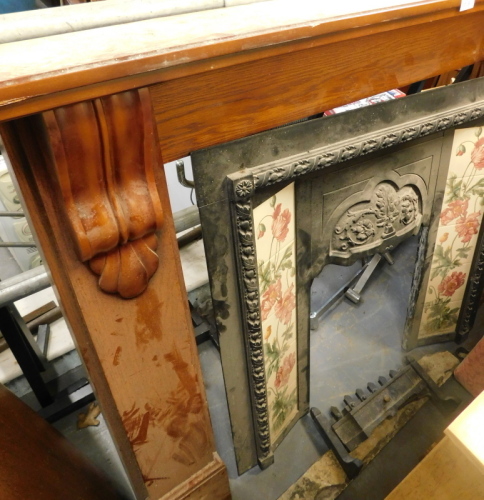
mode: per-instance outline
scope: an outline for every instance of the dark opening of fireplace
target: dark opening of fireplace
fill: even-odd
[[[345,290],[356,286],[365,264],[359,261],[350,266],[328,264],[313,282],[311,290],[311,310],[313,314],[324,308],[316,324],[313,320],[310,337],[310,400],[324,412],[328,413],[332,405],[343,410],[345,394],[353,396],[358,388],[368,394],[367,383],[378,383],[378,378],[382,376],[388,379],[390,370],[399,370],[404,364],[406,353],[402,346],[407,316],[407,310],[416,263],[419,237],[415,234],[402,242],[392,253],[393,266],[382,257],[360,294],[360,299],[357,304],[345,296]]]

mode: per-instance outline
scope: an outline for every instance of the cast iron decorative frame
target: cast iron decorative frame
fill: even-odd
[[[435,114],[430,118],[419,119],[408,122],[403,125],[386,129],[384,134],[367,134],[358,138],[357,142],[347,140],[287,159],[277,161],[251,169],[255,191],[271,185],[285,181],[293,180],[303,175],[322,170],[330,166],[350,160],[423,137],[427,136],[433,133],[456,127],[484,116],[484,103],[463,106],[454,110]]]
[[[419,144],[443,141],[445,131],[484,120],[484,78],[377,105],[370,109],[361,109],[319,120],[307,121],[192,153],[192,162],[204,237],[211,244],[205,245],[216,318],[219,325],[221,354],[238,469],[241,474],[258,462],[262,467],[271,463],[273,451],[295,421],[291,422],[278,440],[271,440],[268,424],[268,401],[263,359],[263,344],[256,249],[252,209],[290,183],[295,181],[296,206],[300,197],[310,193],[309,180],[318,177],[319,172],[338,172],[340,164],[343,168],[385,157],[387,153],[420,148]],[[313,246],[312,224],[308,213],[296,208],[296,276],[298,285],[297,307],[309,308],[307,296],[311,281],[326,263],[315,254],[322,248],[320,242]],[[466,333],[472,324],[480,288],[484,282],[484,244],[481,236],[475,251],[476,258],[469,279],[459,321],[460,333]],[[308,411],[308,340],[303,332],[305,317],[302,313],[298,318],[298,418]],[[416,304],[417,292],[426,276],[425,251],[431,247],[434,230],[425,219],[420,237],[419,261],[416,267],[408,315],[420,314]],[[319,222],[317,238],[322,241],[322,226]],[[404,347],[416,347],[414,339]],[[432,337],[432,341],[445,340]]]
[[[263,343],[256,251],[251,198],[256,192],[280,183],[286,183],[337,164],[396,146],[423,137],[460,126],[484,117],[484,101],[463,106],[427,117],[406,122],[402,125],[389,128],[383,133],[371,133],[358,137],[356,141],[352,139],[343,141],[327,146],[231,174],[227,177],[232,204],[232,210],[237,238],[236,250],[239,269],[239,286],[244,318],[243,322],[247,342],[250,378],[256,435],[257,452],[259,464],[264,467],[272,463],[268,416],[268,405],[267,390],[264,370]],[[476,252],[480,257],[469,280],[469,286],[461,313],[460,334],[467,333],[472,325],[484,279],[484,238],[480,239],[480,247]],[[422,279],[420,267],[418,271],[418,280]]]
[[[241,278],[241,295],[244,299],[242,306],[245,319],[244,326],[251,369],[250,383],[252,391],[252,399],[255,410],[254,420],[257,430],[256,438],[258,459],[259,465],[263,468],[272,463],[268,410],[262,334],[259,289],[252,209],[252,204],[250,198],[254,192],[254,185],[252,179],[248,178],[239,179],[233,185],[233,210],[236,228],[237,238],[238,265]]]

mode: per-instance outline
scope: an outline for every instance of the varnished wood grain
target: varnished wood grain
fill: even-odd
[[[156,251],[158,242],[154,232],[162,227],[163,213],[155,183],[154,171],[162,166],[149,93],[146,89],[138,89],[66,106],[45,112],[42,116],[45,126],[46,148],[50,154],[49,162],[55,173],[61,190],[71,234],[81,261],[89,261],[90,268],[100,276],[98,283],[101,289],[108,293],[117,293],[124,298],[132,298],[144,292],[159,263]]]
[[[447,19],[466,19],[469,24],[484,8],[484,0],[477,0],[476,5],[470,12],[458,13],[459,0],[442,0],[424,1],[409,5],[383,8],[384,2],[373,0],[364,4],[367,12],[349,15],[346,4],[308,4],[302,9],[295,4],[284,3],[282,8],[274,9],[272,4],[263,3],[132,23],[29,41],[0,45],[0,119],[4,120],[86,99],[217,69],[322,45],[348,40],[356,40],[373,33],[381,33],[412,26],[420,26],[423,31],[433,31],[435,48],[443,40],[460,39],[467,30],[439,30],[435,25],[436,21]],[[399,50],[411,56],[415,43],[402,31]],[[318,60],[321,66],[327,66],[330,60]],[[475,46],[480,46],[480,35],[475,40]],[[364,62],[373,66],[377,61],[368,60]],[[460,52],[457,45],[451,52]],[[96,36],[96,44],[92,43],[92,36]]]
[[[0,498],[7,500],[24,500],[28,499],[47,500],[110,500],[121,499],[107,479],[66,439],[45,421],[4,387],[0,384]]]
[[[438,21],[427,25],[406,27],[390,32],[371,34],[355,40],[347,40],[296,51],[155,85],[151,89],[161,143],[165,159],[171,160],[198,149],[242,137],[287,123],[376,93],[394,88],[484,59],[484,11],[473,17],[460,17]],[[460,35],[454,39],[453,33]]]
[[[213,461],[214,444],[181,270],[175,233],[162,168],[156,171],[156,181],[165,214],[169,214],[159,236],[158,256],[163,264],[154,276],[150,287],[139,297],[126,301],[104,293],[97,288],[95,276],[77,258],[67,226],[61,192],[50,169],[41,134],[42,128],[37,117],[2,125],[2,134],[27,207],[43,251],[44,256],[61,299],[65,317],[71,327],[78,347],[93,383],[97,397],[127,469],[138,498],[158,499]],[[228,494],[227,480],[218,483],[218,487]]]
[[[218,454],[214,454],[214,460],[204,468],[195,474],[188,480],[184,482],[164,496],[159,500],[230,500],[230,493],[223,486],[228,480],[227,471]]]

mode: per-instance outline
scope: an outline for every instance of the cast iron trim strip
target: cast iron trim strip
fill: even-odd
[[[254,189],[257,190],[313,172],[319,171],[327,167],[353,159],[426,136],[441,131],[456,127],[484,116],[484,102],[457,107],[450,111],[441,112],[432,116],[408,121],[400,125],[385,129],[384,133],[379,131],[359,136],[355,142],[353,138],[307,152],[252,168],[242,174],[246,176],[248,171],[253,175]],[[228,176],[234,179],[241,173]]]
[[[242,309],[244,330],[250,366],[250,381],[252,404],[255,409],[254,420],[258,461],[261,468],[265,468],[273,462],[273,456],[271,452],[271,444],[268,411],[268,404],[263,347],[263,338],[261,325],[259,284],[257,268],[257,261],[253,226],[254,226],[251,198],[254,192],[254,185],[250,177],[238,181],[232,185],[231,193],[233,202],[231,206],[234,214],[236,234],[236,249],[238,272],[238,277]]]

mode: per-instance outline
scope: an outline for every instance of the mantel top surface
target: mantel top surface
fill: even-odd
[[[365,12],[355,12],[355,3],[351,1],[320,5],[305,1],[297,3],[279,0],[134,22],[0,45],[0,107],[4,109],[23,100],[60,91],[148,73],[156,71],[159,75],[153,83],[178,78],[175,69],[197,62],[244,55],[256,51],[263,51],[275,46],[284,47],[288,42],[313,40],[318,45],[361,36],[358,30],[371,28],[372,33],[395,28],[394,23],[407,26],[456,15],[466,15],[458,12],[459,0],[437,0],[414,2],[407,0],[368,0],[365,4]],[[478,0],[472,12],[484,9],[484,0]],[[0,16],[0,23],[8,27],[9,15]],[[236,62],[215,63],[214,68]],[[183,76],[200,71],[187,69]],[[85,4],[86,9],[97,4]],[[210,65],[202,71],[213,69]],[[264,57],[263,53],[256,58]]]

